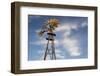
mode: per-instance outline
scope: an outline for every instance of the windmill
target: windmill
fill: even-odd
[[[48,55],[51,60],[56,60],[55,47],[54,41],[55,39],[54,38],[56,35],[54,32],[57,27],[58,27],[59,21],[56,19],[55,18],[47,20],[45,24],[42,28],[40,32],[38,32],[39,36],[43,36],[44,33],[47,33],[47,39],[46,37],[47,43],[44,55],[44,60],[48,59],[47,58]]]

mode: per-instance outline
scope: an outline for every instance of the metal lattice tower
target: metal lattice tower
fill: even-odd
[[[52,60],[56,60],[55,48],[54,43],[54,36],[56,36],[56,34],[52,33],[47,33],[48,37],[47,39],[46,37],[47,43],[46,49],[45,52],[44,59],[45,61],[48,55],[50,56],[48,57]],[[51,43],[50,44],[50,42],[51,42]]]
[[[57,35],[54,33],[54,30],[58,27],[59,21],[58,20],[54,18],[55,19],[51,19],[47,20],[47,23],[46,21],[45,26],[43,26],[41,30],[38,34],[40,35],[38,36],[42,36],[46,31],[47,35],[47,39],[46,37],[47,43],[46,48],[44,56],[44,60],[46,60],[48,56],[50,56],[48,57],[52,60],[55,60],[56,59],[55,48],[54,41],[55,39],[53,38]]]

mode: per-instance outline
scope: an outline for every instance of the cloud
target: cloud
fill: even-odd
[[[65,26],[60,25],[57,29],[56,27],[56,32],[68,30],[72,29],[70,27],[70,26],[67,25]]]
[[[64,23],[60,24],[58,28],[56,28],[56,32],[65,31],[71,31],[72,29],[76,30],[80,27],[84,27],[87,26],[88,22],[87,21],[83,21],[83,23],[82,21],[80,25],[77,23]]]
[[[47,44],[47,40],[45,39],[40,39],[40,40],[32,42],[30,42],[30,44],[37,45],[46,45]],[[57,40],[54,41],[54,42],[56,46],[59,45],[59,41]]]
[[[87,26],[88,22],[86,21],[85,21],[81,23],[81,27],[83,27]]]
[[[30,44],[35,45],[42,45],[44,47],[42,49],[37,51],[40,57],[39,60],[43,60],[45,52],[46,44],[47,44],[47,40],[43,39],[39,39],[41,40],[34,42],[30,42]],[[60,45],[60,42],[57,40],[54,41],[55,45],[55,50],[57,60],[58,59],[64,59],[64,55],[61,54],[64,52],[61,52],[63,51],[57,48],[56,47]],[[48,55],[47,57],[48,61],[50,58]]]
[[[55,49],[56,57],[58,59],[64,59],[66,57],[61,53],[63,53],[62,50],[58,49]],[[40,59],[43,59],[44,58],[45,48],[44,50],[40,50],[39,49],[38,54],[41,55]],[[50,55],[47,55],[47,59],[50,59]]]
[[[78,29],[78,25],[77,24],[73,24],[69,23],[70,24],[65,23],[64,24],[60,24],[60,25],[57,29],[56,27],[56,32],[65,31],[69,31],[73,29],[77,29],[76,30]]]
[[[80,54],[80,50],[79,43],[77,39],[72,39],[68,37],[66,37],[62,40],[62,44],[64,48],[68,53],[69,51],[70,56],[79,56]]]
[[[70,56],[79,56],[81,54],[80,51],[79,43],[78,39],[73,38],[75,37],[70,37],[71,33],[71,32],[73,29],[76,30],[80,27],[79,26],[75,24],[61,24],[56,30],[56,32],[63,32],[63,34],[61,34],[61,36],[62,38],[57,40],[57,37],[55,41],[55,46],[62,46],[62,48],[63,48],[68,52]],[[47,44],[47,40],[45,40],[45,37],[44,39],[40,39],[40,40],[35,42],[31,42],[31,44],[38,45],[46,45]],[[64,58],[64,55],[63,57],[61,53],[62,51],[58,49],[55,50],[58,58]],[[43,50],[43,52],[41,51],[43,54],[44,52]]]
[[[71,32],[73,29],[76,30],[80,27],[79,26],[75,24],[61,24],[61,26],[59,26],[59,29],[58,27],[56,31],[59,32],[63,32],[62,36],[61,34],[62,38],[63,39],[58,40],[60,41],[60,45],[68,52],[69,52],[70,56],[78,56],[82,53],[80,53],[80,49],[78,39],[73,38],[75,37],[69,37],[71,36]]]
[[[56,58],[59,59],[65,59],[64,55],[58,54],[56,54]]]

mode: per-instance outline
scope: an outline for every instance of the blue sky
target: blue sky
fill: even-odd
[[[79,17],[71,16],[73,17],[69,16],[52,16],[36,15],[28,15],[28,60],[43,60],[43,58],[46,46],[47,40],[45,39],[46,37],[46,33],[42,36],[44,37],[39,37],[37,33],[48,19],[55,18],[59,20],[59,24],[60,23],[58,28],[56,28],[55,33],[56,33],[55,42],[55,50],[57,59],[72,59],[87,58],[88,56],[88,18],[86,17]]]

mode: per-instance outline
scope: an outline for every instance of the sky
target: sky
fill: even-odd
[[[73,59],[88,58],[88,17],[84,17],[68,16],[53,16],[47,15],[49,16],[45,15],[28,15],[28,59],[29,61],[36,60],[43,60],[46,47],[47,41],[46,39],[45,39],[47,35],[46,33],[41,37],[40,38],[38,34],[36,33],[41,30],[42,27],[48,19],[54,18],[58,19],[59,23],[59,25],[55,30],[56,35],[55,40],[55,46],[56,58],[59,59]]]

